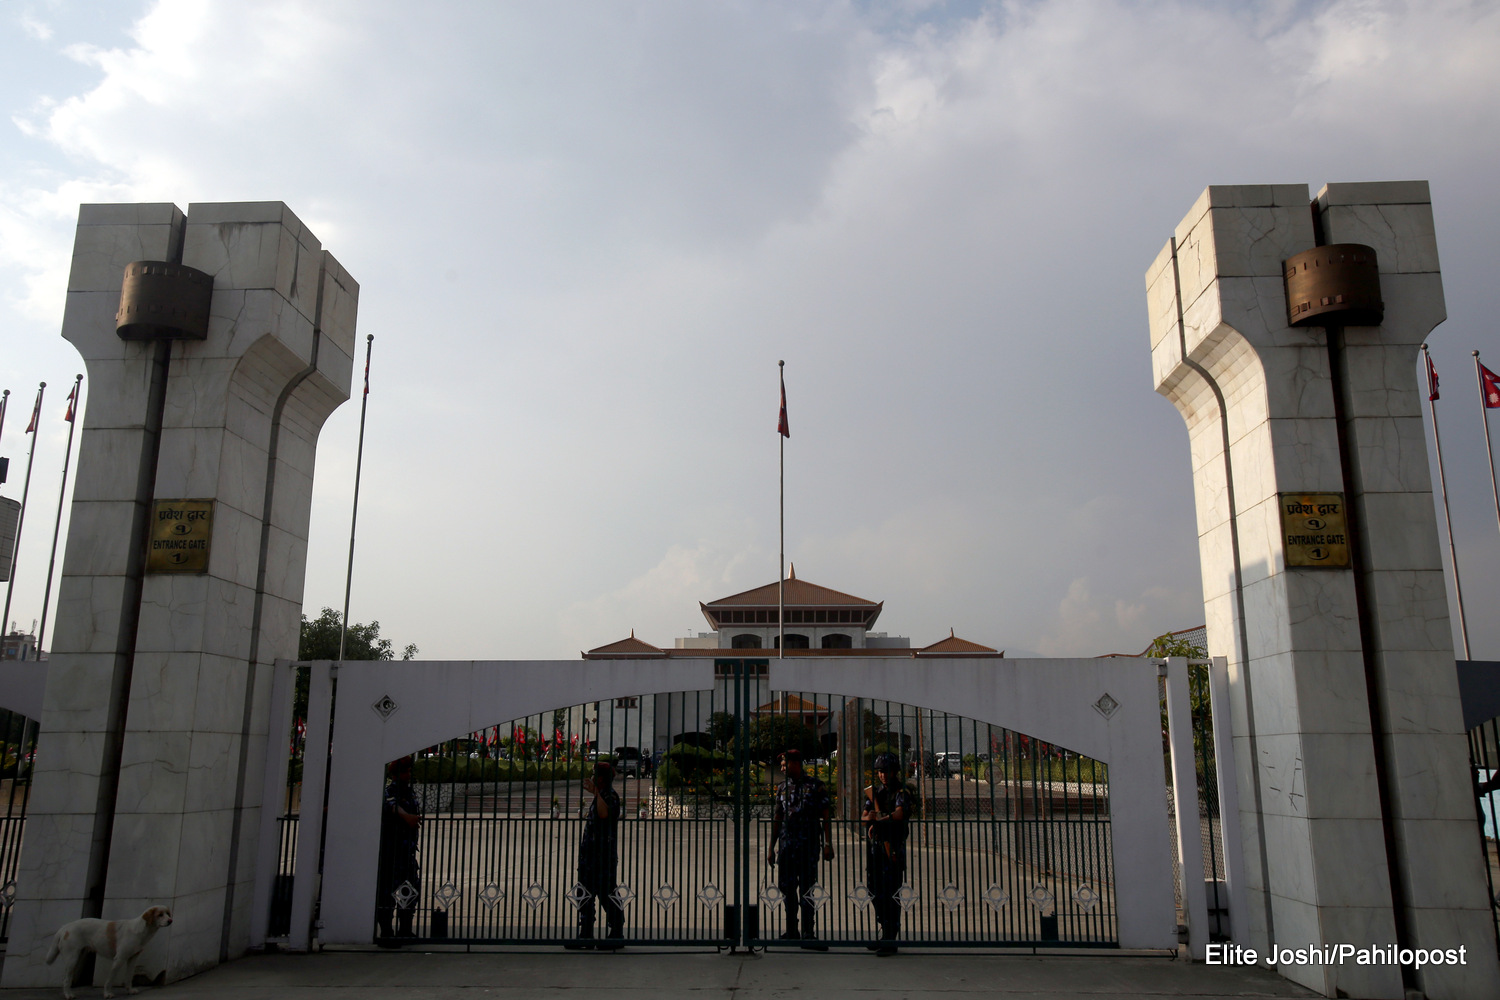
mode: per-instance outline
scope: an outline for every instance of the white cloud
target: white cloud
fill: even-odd
[[[786,357],[792,412],[788,501],[794,559],[811,579],[890,603],[881,625],[929,642],[950,627],[990,645],[1083,653],[1140,646],[1155,633],[1201,620],[1185,436],[1176,412],[1150,392],[1141,272],[1205,183],[1431,177],[1437,204],[1452,328],[1479,330],[1500,304],[1485,271],[1500,213],[1492,178],[1500,120],[1500,12],[1490,3],[1141,4],[1107,0],[973,4],[977,17],[954,16],[952,5],[818,3],[498,6],[320,3],[161,0],[116,44],[81,44],[58,25],[53,38],[98,78],[31,104],[0,179],[0,307],[50,337],[61,311],[73,217],[80,201],[285,199],[363,284],[361,330],[379,335],[366,474],[384,477],[361,530],[404,539],[434,492],[474,530],[462,551],[408,544],[366,550],[356,595],[396,638],[434,655],[570,655],[638,628],[648,641],[670,641],[704,600],[775,577],[775,360]],[[307,603],[341,604],[355,408],[345,407],[325,430]]]

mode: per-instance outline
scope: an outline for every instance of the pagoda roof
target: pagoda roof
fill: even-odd
[[[581,654],[584,658],[607,657],[634,657],[645,658],[666,656],[665,650],[638,639],[632,630],[629,637],[595,648]]]
[[[961,655],[996,654],[996,649],[958,637],[954,633],[950,627],[950,636],[928,646],[919,648],[915,651],[916,655],[927,655],[938,654]]]
[[[794,565],[785,583],[785,606],[842,606],[872,608],[882,607],[884,602],[874,602],[802,580],[796,578]],[[703,608],[736,607],[777,607],[780,602],[778,583],[773,583],[702,604]]]

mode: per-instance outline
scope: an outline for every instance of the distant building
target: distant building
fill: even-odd
[[[0,661],[36,660],[40,658],[45,658],[45,652],[39,654],[35,635],[23,633],[18,630],[13,630],[0,638]]]
[[[1004,652],[951,634],[928,646],[913,648],[908,637],[872,631],[884,605],[796,578],[794,566],[782,587],[775,582],[699,605],[711,631],[675,639],[672,647],[658,647],[636,637],[633,629],[628,637],[581,653],[584,659],[650,659],[692,657],[769,658],[780,655],[779,642],[784,629],[787,656],[821,656],[1004,657]],[[673,695],[660,698],[618,699],[613,706],[596,703],[588,723],[601,751],[620,745],[654,747],[658,752],[681,740],[707,739],[711,713],[729,702],[728,681],[721,676],[712,697]],[[816,730],[827,735],[836,724],[824,706],[810,706],[807,711],[818,715]],[[780,621],[779,610],[785,606],[785,626]],[[766,704],[757,713],[774,711]]]

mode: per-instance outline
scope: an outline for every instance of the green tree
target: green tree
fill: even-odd
[[[338,611],[325,607],[317,618],[310,620],[304,615],[302,619],[298,658],[302,660],[324,659],[338,660],[342,617]],[[392,642],[380,636],[380,622],[374,621],[367,624],[351,623],[348,629],[343,658],[347,660],[392,660],[396,658]],[[415,644],[408,644],[402,651],[401,660],[412,660],[419,651]]]
[[[735,729],[735,718],[732,713],[721,711],[712,713],[709,722],[709,733],[716,749],[721,751],[726,749],[733,738]]]
[[[338,660],[342,617],[338,611],[325,607],[316,619],[310,620],[302,615],[298,655],[299,660]],[[366,624],[354,623],[350,625],[345,643],[345,660],[394,660],[395,656],[392,641],[380,637],[380,626],[378,620]],[[307,713],[309,680],[309,671],[299,670],[297,676],[294,710],[297,718],[305,718]],[[408,644],[402,651],[401,660],[412,660],[419,651],[415,644]]]
[[[757,761],[769,762],[786,750],[798,749],[805,760],[820,756],[821,750],[817,734],[797,716],[783,715],[774,715],[757,719],[751,726],[749,732],[750,756]]]
[[[1207,659],[1207,651],[1202,647],[1193,644],[1186,637],[1169,632],[1157,637],[1148,648],[1145,655],[1152,658],[1185,657],[1192,659]]]

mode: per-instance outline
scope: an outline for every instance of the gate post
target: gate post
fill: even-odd
[[[169,905],[176,918],[146,953],[149,972],[172,981],[242,954],[249,944],[270,665],[297,650],[316,446],[323,422],[349,394],[358,286],[299,219],[281,202],[189,205],[84,205],[80,210],[61,332],[83,357],[92,387],[84,417],[44,706],[31,833],[23,844],[15,913],[1,982],[5,987],[54,985],[56,970],[43,964],[51,933],[78,917],[129,917],[152,905]]]

